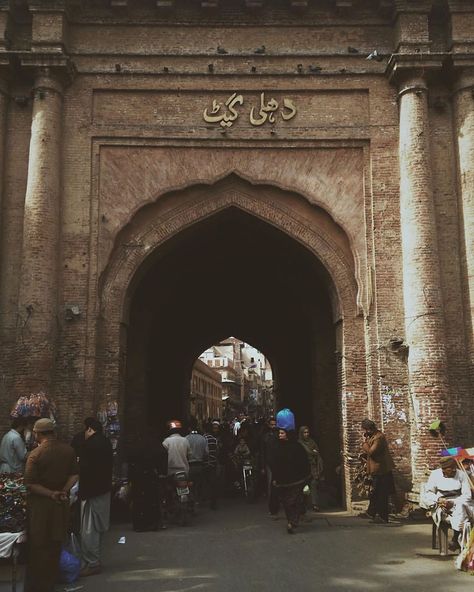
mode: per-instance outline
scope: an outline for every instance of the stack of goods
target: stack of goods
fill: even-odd
[[[114,453],[116,452],[120,433],[120,424],[118,414],[118,405],[117,401],[108,398],[105,404],[101,406],[97,414],[98,419],[102,425],[104,430],[104,433],[111,443]]]
[[[20,475],[2,473],[0,476],[0,533],[8,532],[11,533],[24,531],[26,528],[26,488],[24,484],[23,477]]]
[[[357,491],[360,497],[365,498],[370,497],[373,490],[373,478],[367,471],[367,458],[365,454],[361,454],[358,458],[358,463],[356,467],[354,478],[354,483]]]
[[[44,392],[39,392],[37,393],[33,393],[29,396],[23,396],[19,398],[13,407],[10,414],[12,418],[19,417],[42,418],[49,418],[54,421],[56,421],[56,408],[53,402],[49,400]]]

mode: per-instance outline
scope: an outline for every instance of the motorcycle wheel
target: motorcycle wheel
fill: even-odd
[[[253,480],[250,476],[247,480],[247,486],[245,494],[247,503],[252,503],[255,499],[255,485]]]
[[[188,505],[188,503],[182,503],[180,509],[179,522],[180,526],[188,526],[190,522],[190,511]]]

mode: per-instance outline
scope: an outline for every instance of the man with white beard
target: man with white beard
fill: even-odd
[[[465,524],[474,519],[474,503],[469,478],[464,471],[458,469],[455,459],[447,456],[440,461],[440,468],[433,470],[430,475],[425,490],[420,499],[420,505],[425,508],[442,511],[445,515],[453,530],[453,536],[449,546],[450,551],[459,550],[459,536]]]

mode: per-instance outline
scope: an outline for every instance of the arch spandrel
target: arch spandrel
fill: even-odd
[[[102,146],[100,152],[100,186],[99,215],[107,217],[107,229],[99,229],[99,274],[104,271],[114,247],[114,238],[127,224],[131,222],[144,206],[163,200],[171,192],[186,191],[187,187],[205,185],[211,187],[230,177],[239,177],[252,186],[272,186],[287,192],[295,193],[307,200],[308,204],[318,206],[328,213],[337,225],[343,228],[351,247],[355,268],[355,276],[358,284],[357,303],[360,309],[367,313],[370,298],[369,281],[367,277],[367,256],[363,174],[364,164],[362,147],[341,147],[337,148],[317,147],[284,149],[274,148],[223,148],[219,150],[200,148],[134,146]],[[117,192],[121,197],[117,203]]]
[[[237,208],[262,220],[286,234],[304,246],[320,260],[332,280],[329,285],[335,318],[356,316],[360,311],[358,304],[358,289],[355,273],[355,266],[348,244],[344,245],[344,234],[327,215],[323,217],[325,224],[317,224],[314,220],[308,220],[306,208],[312,208],[300,200],[299,209],[294,207],[298,200],[296,196],[289,203],[280,190],[269,187],[256,189],[237,177],[233,176],[212,187],[191,188],[187,191],[170,195],[169,203],[156,204],[159,211],[144,210],[138,213],[134,220],[121,234],[116,242],[116,247],[101,282],[101,316],[109,320],[110,315],[116,316],[119,310],[123,316],[127,293],[139,269],[158,247],[187,228],[229,208]],[[119,317],[110,326],[118,326],[123,317]]]

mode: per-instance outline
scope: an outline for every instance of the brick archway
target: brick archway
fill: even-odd
[[[355,265],[349,244],[341,228],[323,211],[309,204],[299,196],[270,186],[253,186],[234,175],[209,187],[198,186],[164,196],[138,213],[117,238],[113,252],[100,283],[100,322],[97,342],[96,395],[100,401],[108,392],[121,400],[123,393],[124,342],[123,329],[126,324],[129,302],[137,280],[150,259],[166,244],[185,230],[228,209],[234,208],[246,213],[277,229],[301,245],[319,260],[329,276],[327,288],[331,297],[333,318],[338,327],[339,337],[341,414],[343,426],[343,452],[348,453],[358,440],[358,428],[360,420],[367,412],[364,323],[357,305],[358,286],[355,277]],[[345,467],[346,500],[350,503],[352,496],[352,468],[348,462]]]

